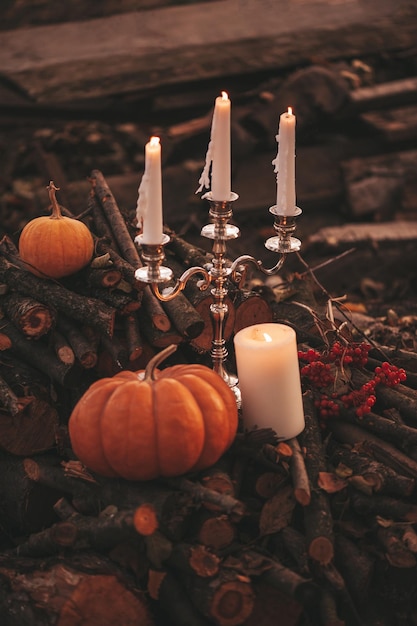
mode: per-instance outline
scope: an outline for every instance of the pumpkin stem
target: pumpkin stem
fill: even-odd
[[[49,197],[51,204],[52,209],[52,213],[51,218],[54,219],[58,219],[62,218],[62,216],[60,208],[56,198],[56,194],[55,192],[60,189],[56,187],[53,181],[49,181],[51,182],[47,188],[49,193]]]
[[[155,370],[159,364],[174,352],[176,351],[178,345],[172,344],[164,349],[160,352],[155,355],[148,363],[145,369],[144,380],[149,380],[147,379],[155,380]]]

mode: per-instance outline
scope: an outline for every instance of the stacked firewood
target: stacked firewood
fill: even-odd
[[[239,624],[272,626],[279,614],[281,624],[296,626],[303,624],[328,625],[393,624],[400,611],[406,624],[412,614],[417,545],[415,526],[417,520],[416,493],[417,391],[401,383],[395,390],[386,388],[379,394],[377,409],[361,419],[348,412],[329,421],[323,432],[312,390],[304,391],[306,427],[298,438],[279,443],[273,430],[240,431],[229,451],[213,466],[197,475],[139,483],[93,476],[65,451],[28,457],[5,455],[1,456],[0,488],[3,495],[2,528],[13,536],[0,558],[0,571],[10,587],[8,611],[23,607],[28,618],[19,624],[35,624],[34,605],[46,624],[76,624],[81,614],[87,624],[131,623],[150,624],[179,625]],[[370,377],[365,370],[357,370],[357,384]],[[41,600],[37,596],[40,580],[44,591]]]
[[[123,369],[141,369],[158,350],[172,344],[182,344],[192,354],[182,359],[209,355],[213,333],[209,307],[214,300],[210,290],[201,293],[195,280],[191,279],[186,288],[173,301],[161,303],[148,286],[135,279],[135,271],[142,263],[134,238],[134,229],[122,213],[102,173],[96,169],[91,175],[91,191],[83,218],[94,236],[95,254],[89,266],[71,277],[57,281],[35,276],[21,260],[14,241],[6,235],[0,242],[0,277],[3,293],[0,297],[2,316],[0,331],[0,347],[2,354],[0,369],[0,404],[4,413],[0,428],[0,446],[16,454],[32,454],[54,446],[58,416],[49,388],[51,383],[61,389],[71,390],[74,402],[90,383],[99,377],[110,376]],[[226,341],[241,327],[260,321],[272,321],[272,311],[269,302],[254,292],[231,287],[227,301],[229,313],[225,329]],[[171,241],[165,261],[173,268],[175,276],[180,276],[189,265],[207,265],[211,259],[211,254],[188,244],[171,231]]]
[[[205,471],[173,479],[138,482],[103,478],[89,472],[73,455],[65,424],[72,406],[92,381],[125,368],[139,368],[169,342],[183,347],[181,359],[205,357],[211,345],[210,296],[191,283],[172,308],[166,309],[145,285],[138,285],[133,273],[141,263],[128,220],[122,214],[101,172],[93,171],[87,211],[77,216],[89,224],[97,250],[92,265],[70,279],[51,281],[33,276],[22,264],[13,241],[5,237],[0,244],[0,275],[3,285],[0,365],[2,410],[0,425],[1,552],[0,556],[2,623],[15,624],[130,624],[175,626],[244,625],[272,626],[278,619],[285,626],[369,626],[413,623],[416,566],[417,393],[415,353],[373,341],[366,367],[351,367],[348,384],[354,389],[362,388],[385,359],[408,370],[407,380],[392,388],[378,385],[372,411],[359,417],[351,408],[323,421],[317,389],[302,377],[306,427],[298,437],[281,443],[272,430],[239,431],[231,448],[216,464]],[[294,297],[276,297],[270,287],[241,293],[230,289],[230,312],[226,334],[229,339],[238,328],[260,321],[284,321],[295,328],[300,346],[322,350],[333,336],[348,343],[358,341],[353,331],[339,330],[316,294],[318,284],[307,272],[294,278],[288,292]],[[166,258],[177,276],[187,266],[209,264],[211,254],[192,246],[172,232]],[[350,368],[341,368],[345,378]]]

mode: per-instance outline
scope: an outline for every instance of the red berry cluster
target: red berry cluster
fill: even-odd
[[[396,366],[392,365],[387,362],[383,362],[382,365],[375,368],[375,377],[376,383],[384,384],[389,387],[392,387],[400,383],[405,381],[407,377],[404,368],[397,368]]]
[[[335,380],[334,370],[336,366],[348,365],[359,367],[364,367],[368,360],[368,354],[371,346],[364,342],[357,344],[344,345],[337,340],[327,351],[322,353],[312,349],[298,352],[299,359],[308,363],[301,368],[301,375],[309,380],[313,387],[323,390],[331,385]],[[405,370],[385,362],[375,368],[375,374],[372,379],[361,386],[361,388],[339,396],[335,393],[327,394],[322,392],[316,401],[316,405],[319,410],[321,417],[325,419],[339,414],[341,406],[347,408],[354,407],[357,416],[361,417],[370,412],[376,401],[375,389],[379,383],[391,387],[406,380],[406,374]]]
[[[301,375],[308,378],[314,386],[319,388],[326,387],[334,382],[334,376],[331,370],[331,363],[325,363],[321,360],[317,360],[310,363],[301,368]]]
[[[358,417],[362,417],[366,414],[370,412],[376,401],[375,390],[377,382],[374,378],[362,385],[360,389],[351,391],[350,393],[342,395],[340,399],[344,408],[355,407],[355,412]]]

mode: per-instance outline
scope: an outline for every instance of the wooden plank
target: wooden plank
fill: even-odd
[[[365,223],[348,223],[338,226],[324,227],[309,237],[309,245],[325,243],[330,246],[345,245],[356,245],[363,243],[370,245],[371,242],[384,243],[394,243],[412,241],[417,240],[417,221],[400,220],[385,222],[377,223],[373,222]]]
[[[402,0],[312,0],[306,4],[296,0],[224,0],[216,2],[169,7],[77,22],[37,27],[0,33],[0,67],[3,75],[26,91],[34,100],[52,103],[119,93],[147,91],[163,86],[222,77],[227,88],[227,80],[223,77],[259,71],[275,70],[304,63],[313,56],[329,59],[414,47],[417,18],[417,4]]]
[[[0,22],[0,30],[7,30],[36,25],[52,24],[62,22],[73,21],[106,17],[117,14],[141,10],[146,10],[170,6],[190,4],[200,2],[208,2],[212,0],[108,0],[99,3],[93,2],[87,3],[83,0],[71,0],[71,7],[68,3],[54,2],[47,0],[20,0],[16,2],[11,2],[7,8],[3,10]]]

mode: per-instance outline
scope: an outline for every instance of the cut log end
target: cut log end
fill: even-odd
[[[308,549],[308,553],[311,558],[322,565],[327,565],[333,560],[334,554],[334,548],[332,543],[327,537],[321,536],[313,539],[310,543]]]
[[[212,552],[208,550],[206,546],[201,545],[197,545],[191,548],[189,563],[191,567],[196,573],[198,576],[205,577],[210,577],[215,576],[218,572],[220,559]]]
[[[153,622],[149,614],[148,608],[142,600],[120,584],[115,576],[97,575],[89,577],[85,577],[77,586],[62,608],[57,624],[59,626],[76,626],[81,623],[104,626],[109,626],[115,624],[151,626]]]
[[[153,534],[157,530],[158,526],[158,521],[156,513],[154,507],[150,504],[144,504],[137,508],[135,512],[133,521],[135,529],[139,534],[143,536],[147,536]]]
[[[230,581],[221,585],[216,591],[213,597],[211,607],[211,615],[220,626],[236,626],[243,623],[250,615],[253,609],[255,599],[252,587],[249,583],[242,581]]]

